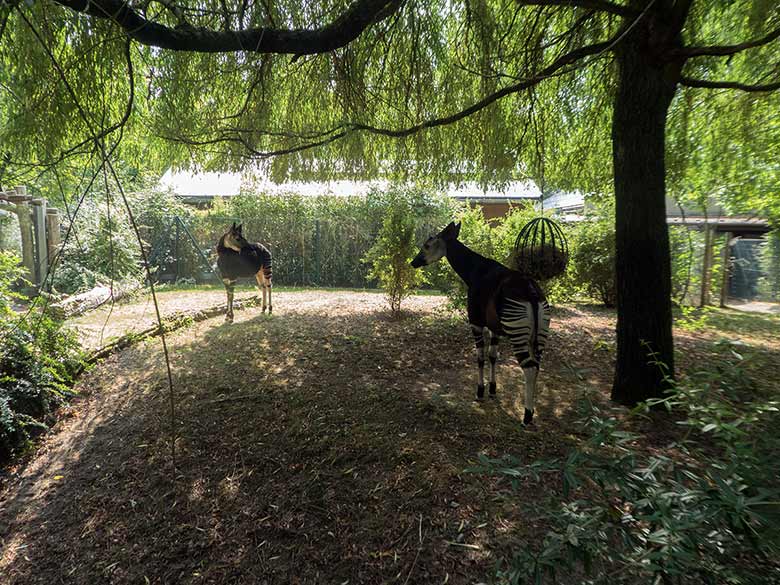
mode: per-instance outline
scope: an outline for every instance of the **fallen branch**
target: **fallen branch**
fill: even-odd
[[[124,285],[116,284],[112,287],[105,285],[100,285],[90,290],[80,294],[68,297],[60,301],[49,305],[47,310],[53,316],[59,319],[63,319],[76,316],[99,307],[113,299],[115,301],[127,296],[140,288],[140,284],[134,283]]]

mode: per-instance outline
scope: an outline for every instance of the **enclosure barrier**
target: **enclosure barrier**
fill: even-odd
[[[28,194],[26,186],[18,186],[10,190],[0,189],[0,212],[12,213],[17,217],[20,233],[22,260],[26,278],[35,286],[42,286],[57,259],[61,241],[60,236],[60,218],[58,209],[48,206],[45,198],[34,198]]]

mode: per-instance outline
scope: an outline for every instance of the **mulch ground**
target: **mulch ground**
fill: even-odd
[[[45,583],[487,583],[497,563],[519,547],[533,547],[544,527],[534,504],[559,492],[559,478],[552,476],[512,491],[506,480],[466,471],[481,453],[493,457],[512,455],[523,461],[563,456],[577,439],[578,400],[588,397],[621,414],[607,402],[614,350],[614,315],[609,311],[581,306],[557,308],[540,382],[536,429],[521,429],[522,372],[503,350],[498,374],[499,400],[478,404],[472,401],[476,374],[469,328],[445,309],[442,297],[409,298],[403,320],[391,319],[380,294],[310,292],[276,294],[273,317],[254,309],[238,312],[232,326],[213,318],[168,336],[175,395],[175,468],[172,463],[170,401],[159,338],[113,355],[85,375],[78,387],[82,397],[68,407],[33,459],[9,471],[0,492],[0,582],[7,585]],[[681,334],[682,365],[711,357],[714,334]],[[779,352],[772,338],[758,330],[753,339],[773,361]],[[665,425],[647,424],[662,436]]]

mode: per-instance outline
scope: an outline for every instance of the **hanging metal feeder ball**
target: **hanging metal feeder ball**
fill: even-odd
[[[568,243],[562,230],[556,222],[546,217],[540,217],[532,220],[523,227],[516,240],[513,257],[515,269],[536,280],[546,280],[559,275],[565,271],[569,256]]]

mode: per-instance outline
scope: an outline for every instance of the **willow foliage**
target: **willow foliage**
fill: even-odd
[[[118,26],[44,0],[0,8],[0,144],[5,157],[4,183],[76,154],[92,152],[90,136],[120,126],[125,138],[119,152],[126,161],[158,170],[172,164],[236,169],[259,163],[274,179],[388,176],[430,178],[437,181],[474,179],[498,185],[517,177],[532,176],[546,189],[560,188],[609,193],[611,176],[610,109],[615,73],[610,51],[604,51],[565,68],[534,88],[510,94],[455,123],[396,138],[359,128],[397,130],[453,114],[534,73],[568,51],[615,37],[622,20],[609,13],[551,6],[529,7],[510,0],[408,2],[344,47],[326,54],[296,58],[275,54],[178,52],[128,43]],[[668,151],[675,192],[687,193],[737,185],[726,197],[737,205],[752,206],[777,178],[778,168],[768,155],[778,144],[777,97],[684,89],[672,108]],[[346,9],[352,3],[340,0],[318,3],[282,2],[251,3],[205,1],[182,9],[188,27],[244,29],[264,25],[285,28],[314,28]],[[762,34],[778,16],[771,0],[694,3],[685,33],[690,44],[730,43]],[[778,65],[777,47],[769,44],[730,58],[702,57],[686,67],[701,77],[745,77]],[[168,26],[181,25],[176,14],[152,2],[145,17]]]

